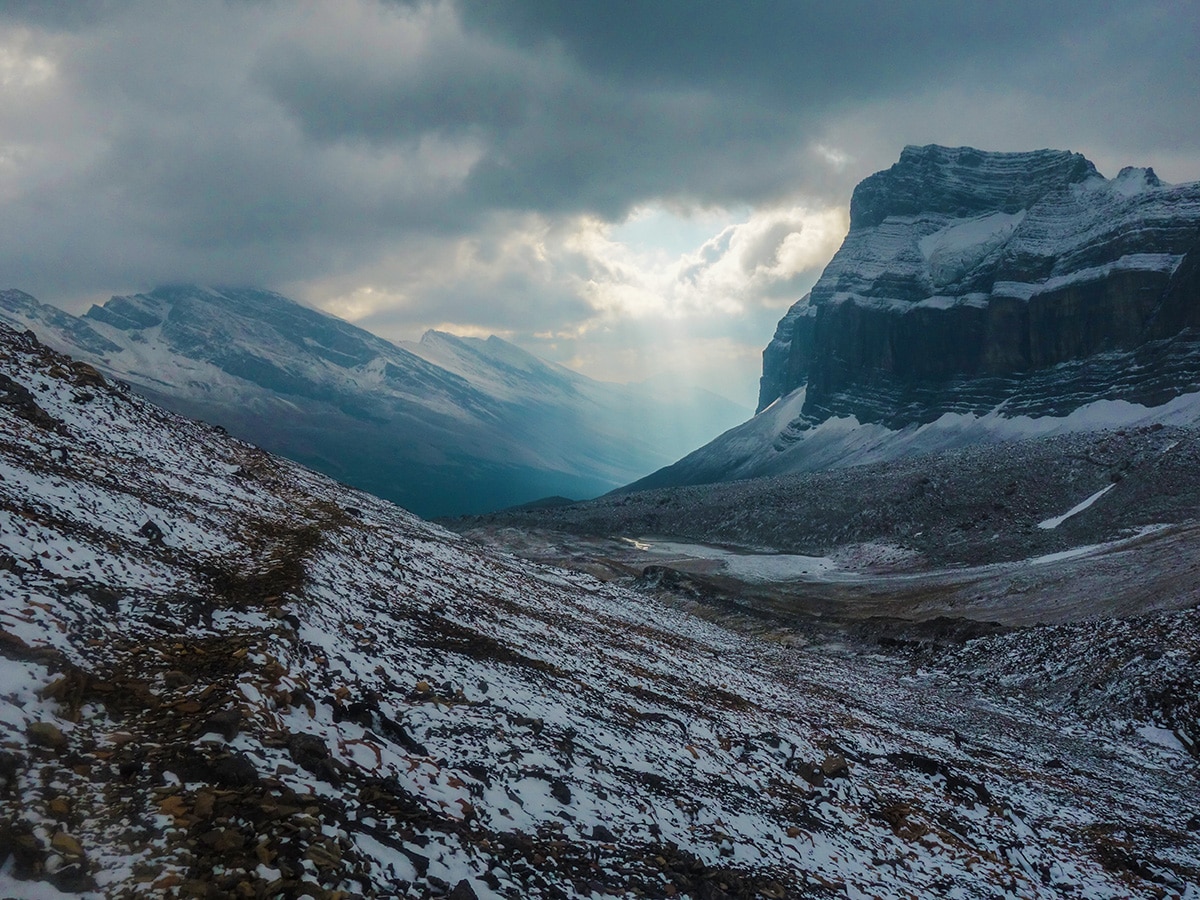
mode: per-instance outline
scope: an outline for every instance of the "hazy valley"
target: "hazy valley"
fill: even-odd
[[[611,490],[667,463],[747,416],[749,411],[704,390],[603,383],[542,360],[498,338],[483,340],[430,331],[420,341],[399,345],[275,293],[258,289],[173,286],[134,296],[119,296],[77,318],[19,291],[0,292],[0,320],[20,330],[33,328],[43,341],[135,386],[142,394],[175,411],[224,426],[232,433],[427,516],[483,512],[556,494],[580,498]]]

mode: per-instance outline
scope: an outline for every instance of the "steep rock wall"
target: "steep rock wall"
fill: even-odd
[[[1193,353],[1200,316],[1200,184],[1164,185],[1150,169],[1125,168],[1115,179],[1104,179],[1083,156],[1059,151],[1008,154],[932,146],[906,148],[893,168],[865,179],[853,193],[850,234],[810,294],[790,308],[765,352],[759,410],[802,386],[807,388],[802,417],[792,430],[839,415],[896,427],[932,421],[948,411],[982,413],[1004,403],[1029,415],[1063,414],[1064,396],[1077,406],[1104,397],[1147,403],[1164,394],[1164,372],[1169,372],[1175,394],[1200,387],[1200,353]]]

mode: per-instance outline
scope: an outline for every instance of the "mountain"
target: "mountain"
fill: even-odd
[[[545,362],[495,337],[483,342],[430,331],[419,344],[395,345],[336,318],[264,290],[172,286],[133,296],[118,296],[76,318],[16,290],[0,292],[0,319],[18,328],[31,328],[51,346],[73,353],[173,410],[222,425],[240,436],[428,516],[483,511],[552,495],[593,496],[637,477],[690,450],[745,415],[729,401],[704,403],[595,381]]]
[[[538,898],[633,896],[703,900],[856,896],[1064,897],[1193,896],[1200,887],[1200,821],[1196,820],[1197,610],[1048,627],[983,630],[967,643],[814,642],[781,621],[763,631],[725,625],[698,599],[642,583],[638,589],[498,554],[209,426],[168,413],[98,372],[0,324],[0,855],[0,895],[17,898],[146,896]],[[332,338],[323,353],[355,352]]]
[[[1107,180],[1082,155],[1060,151],[1001,153],[935,146],[906,147],[895,166],[864,179],[853,192],[849,235],[812,290],[786,313],[765,351],[758,415],[639,486],[696,483],[853,464],[983,440],[1157,421],[1189,424],[1200,415],[1200,183],[1165,185],[1151,169],[1128,168]]]

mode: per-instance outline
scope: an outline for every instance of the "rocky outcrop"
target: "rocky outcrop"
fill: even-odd
[[[1124,168],[1115,179],[1104,179],[1084,157],[1068,152],[988,153],[967,148],[907,147],[895,165],[864,180],[853,193],[849,235],[811,292],[788,311],[765,352],[759,409],[801,387],[806,388],[802,417],[791,424],[793,432],[837,416],[897,428],[934,421],[947,412],[983,414],[1002,404],[1009,415],[1062,415],[1097,399],[1122,399],[1153,406],[1200,385],[1200,183],[1167,186],[1149,169]]]
[[[806,303],[797,303],[791,307],[778,324],[773,339],[763,351],[763,374],[760,380],[760,393],[757,411],[760,411],[776,399],[807,381],[812,346],[815,308]]]

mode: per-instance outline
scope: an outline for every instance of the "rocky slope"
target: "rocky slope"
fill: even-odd
[[[924,566],[973,566],[1013,561],[1116,540],[1155,526],[1192,524],[1200,518],[1200,486],[1194,476],[1200,465],[1200,429],[1151,425],[1128,429],[1082,432],[1021,441],[981,443],[969,447],[860,466],[704,485],[693,485],[615,493],[586,502],[547,508],[517,509],[461,519],[456,529],[512,526],[594,536],[668,536],[673,539],[754,548],[762,552],[826,556],[853,545],[885,544],[897,547]],[[1090,498],[1090,505],[1051,527],[1043,527]]]
[[[0,291],[0,319],[20,329],[31,328],[48,344],[86,360],[174,410],[225,426],[229,431],[426,515],[479,511],[556,494],[591,496],[626,482],[678,457],[742,417],[741,410],[721,398],[666,396],[634,387],[602,383],[541,360],[502,340],[477,341],[431,332],[420,343],[398,346],[344,322],[267,291],[178,286],[112,299],[77,319],[18,291]],[[690,423],[684,428],[646,429],[647,421]]]
[[[1200,825],[1195,816],[1195,676],[1200,663],[1200,625],[1194,612],[983,637],[950,654],[797,644],[731,630],[693,616],[668,592],[641,592],[494,554],[389,505],[151,404],[70,360],[0,325],[0,895],[102,897],[694,897],[1192,897],[1200,888]]]
[[[1150,169],[1127,168],[1107,180],[1082,155],[1065,152],[997,153],[933,146],[905,148],[897,164],[862,181],[851,198],[851,231],[813,289],[786,313],[764,354],[758,421],[746,423],[643,485],[696,483],[854,463],[1031,432],[1126,424],[1200,388],[1200,183],[1164,185]]]

